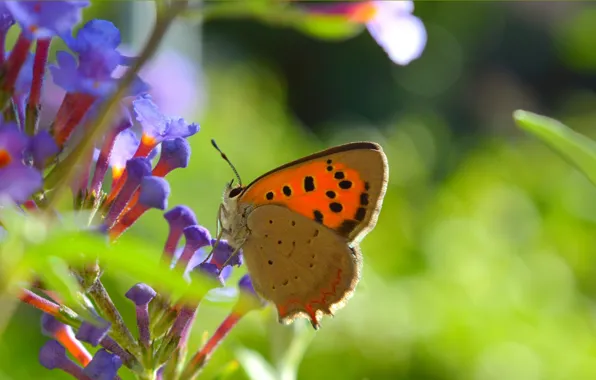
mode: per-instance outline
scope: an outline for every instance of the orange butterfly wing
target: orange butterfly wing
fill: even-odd
[[[300,214],[316,221],[334,230],[352,240],[364,230],[368,231],[374,226],[385,191],[387,179],[387,166],[385,156],[378,144],[362,142],[343,145],[320,152],[280,167],[260,177],[247,186],[240,197],[240,202],[258,205],[273,204],[282,205]]]

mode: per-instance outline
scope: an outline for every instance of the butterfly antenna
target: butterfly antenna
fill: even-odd
[[[235,175],[238,180],[240,186],[242,186],[242,182],[238,172],[227,156],[222,151],[217,145],[214,139],[212,139],[211,142],[214,148],[220,153],[222,158],[227,162],[233,171]]]

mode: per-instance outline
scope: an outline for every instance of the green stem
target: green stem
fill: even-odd
[[[103,103],[97,114],[94,124],[87,128],[88,132],[65,160],[56,165],[46,178],[46,183],[52,185],[53,191],[49,193],[47,207],[52,208],[57,204],[77,171],[77,163],[86,156],[93,147],[95,142],[109,130],[114,116],[118,110],[121,98],[125,96],[141,67],[153,56],[175,17],[187,7],[188,0],[174,0],[169,7],[158,13],[154,29],[140,55],[121,80],[116,93]]]
[[[137,357],[140,357],[140,351],[139,346],[130,331],[126,326],[120,314],[100,280],[97,280],[94,285],[88,289],[87,294],[99,310],[104,318],[111,322],[111,336],[121,347],[130,352]]]

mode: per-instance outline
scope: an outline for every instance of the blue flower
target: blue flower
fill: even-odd
[[[34,165],[39,169],[43,168],[47,159],[59,152],[59,148],[56,144],[54,139],[48,131],[42,130],[30,139],[29,142],[28,150],[33,159]]]
[[[6,7],[30,39],[37,38],[47,38],[69,32],[77,24],[81,21],[83,8],[89,5],[89,1],[84,0],[72,1],[4,1]]]
[[[55,83],[70,93],[78,92],[92,95],[98,97],[103,97],[112,93],[117,87],[119,79],[112,76],[115,69],[121,65],[128,65],[129,60],[122,56],[116,49],[120,43],[120,32],[111,22],[103,20],[91,20],[82,27],[75,38],[65,34],[63,38],[71,50],[77,54],[78,62],[72,54],[62,51],[58,52],[56,56],[57,66],[51,66],[50,69]],[[148,87],[140,78],[136,77],[129,90],[129,95],[137,95],[147,91]]]
[[[199,131],[199,126],[193,123],[187,124],[183,118],[172,118],[164,116],[148,94],[137,98],[133,102],[133,106],[137,121],[140,122],[143,129],[142,143],[148,146],[154,146],[160,143],[164,140],[179,137],[189,137]]]
[[[123,363],[119,356],[110,353],[103,349],[99,349],[96,353],[90,363],[83,369],[83,373],[94,380],[111,380],[115,378],[119,369]]]
[[[28,144],[28,138],[13,124],[6,124],[0,127],[0,197],[6,197],[18,203],[24,202],[37,190],[42,186],[42,177],[39,171],[23,164],[23,156]]]
[[[11,12],[10,12],[6,6],[6,2],[0,2],[0,35],[2,35],[2,39],[4,37],[10,28],[15,22]]]

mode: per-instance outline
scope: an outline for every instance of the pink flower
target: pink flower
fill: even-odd
[[[412,14],[414,7],[413,1],[373,1],[361,4],[361,7],[368,8],[366,25],[370,33],[377,42],[385,51],[393,62],[400,65],[405,65],[420,57],[426,44],[427,36],[425,28],[421,20]]]
[[[311,13],[333,15],[341,15],[354,22],[365,24],[371,35],[384,50],[393,62],[400,65],[406,65],[415,59],[419,58],[425,48],[427,37],[424,25],[420,19],[413,15],[414,3],[410,0],[402,1],[368,1],[307,6]]]

